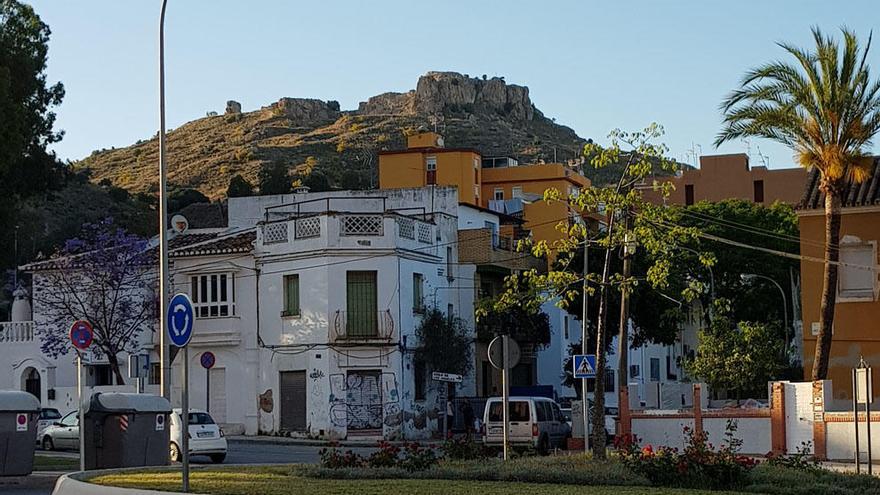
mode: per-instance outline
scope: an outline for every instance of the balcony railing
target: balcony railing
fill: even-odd
[[[20,322],[0,322],[0,342],[17,343],[25,343],[34,341],[34,321],[22,321]]]
[[[372,310],[352,312],[338,309],[335,316],[334,324],[331,328],[331,341],[355,342],[378,341],[387,342],[391,340],[394,332],[394,322],[390,310]]]

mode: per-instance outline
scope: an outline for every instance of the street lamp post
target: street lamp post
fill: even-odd
[[[789,344],[789,333],[788,318],[787,299],[784,290],[781,285],[772,278],[764,275],[756,274],[741,274],[740,277],[743,282],[751,281],[758,278],[767,280],[774,284],[779,290],[782,297],[784,318],[784,329],[786,353],[788,352]]]
[[[160,240],[159,247],[160,266],[159,277],[159,301],[160,309],[159,313],[160,371],[160,381],[161,395],[170,401],[170,374],[171,368],[169,358],[170,352],[167,334],[167,322],[165,317],[167,313],[168,279],[169,266],[168,268],[167,209],[166,176],[165,137],[165,99],[164,66],[164,24],[167,0],[162,0],[159,30],[159,96],[160,128],[158,137],[159,145],[159,235]]]

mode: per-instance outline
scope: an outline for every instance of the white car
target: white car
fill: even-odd
[[[74,411],[69,413],[59,420],[46,427],[40,435],[40,444],[45,451],[57,450],[69,449],[74,450],[79,450],[79,429],[78,412]]]
[[[42,440],[44,431],[50,426],[59,421],[62,417],[58,409],[52,408],[42,408],[40,414],[37,424],[37,428],[36,443],[39,444]]]
[[[567,439],[571,436],[571,429],[556,402],[544,397],[510,397],[509,402],[509,418],[510,426],[509,443],[515,447],[526,446],[537,449],[541,454],[547,454],[552,447],[565,448]],[[486,446],[503,446],[503,403],[500,397],[489,398],[485,406],[483,419],[485,427],[483,441]]]
[[[227,452],[227,441],[222,430],[208,413],[200,410],[190,409],[189,416],[189,449],[190,455],[206,455],[215,463],[221,463],[225,460]],[[170,459],[175,462],[182,460],[181,453],[182,437],[181,432],[183,420],[181,414],[182,410],[178,408],[172,411],[170,433],[171,437],[170,446]]]

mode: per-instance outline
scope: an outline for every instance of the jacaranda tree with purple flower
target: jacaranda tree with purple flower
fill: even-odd
[[[55,357],[65,354],[73,350],[67,334],[73,321],[82,319],[90,322],[94,330],[92,349],[97,358],[106,358],[117,384],[125,384],[119,365],[123,353],[131,353],[140,350],[138,336],[145,330],[152,330],[156,316],[156,307],[154,261],[145,240],[114,225],[111,218],[98,223],[84,225],[80,236],[69,240],[52,257],[48,262],[40,263],[34,277],[34,294],[35,312],[45,321],[37,327],[43,353]]]

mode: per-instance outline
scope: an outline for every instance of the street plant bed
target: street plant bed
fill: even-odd
[[[477,493],[484,495],[507,495],[513,493],[540,493],[544,495],[568,495],[572,493],[587,495],[632,495],[648,493],[663,495],[685,494],[694,495],[718,494],[714,492],[681,489],[649,488],[642,486],[586,486],[573,484],[550,484],[503,481],[484,481],[440,479],[374,479],[360,478],[340,479],[318,478],[306,476],[300,466],[285,467],[244,467],[194,470],[191,476],[191,492],[215,495],[282,495],[307,493],[311,495],[335,494],[384,495],[391,493],[404,493],[414,495],[455,495]],[[96,484],[130,488],[181,491],[181,476],[179,471],[167,472],[128,473],[98,477],[88,481]],[[354,470],[340,470],[352,475]]]
[[[72,457],[67,457],[44,455],[36,455],[34,458],[34,471],[64,471],[66,472],[79,470],[79,462],[78,458]]]
[[[192,491],[217,495],[238,494],[277,495],[307,492],[311,495],[356,493],[360,495],[396,493],[435,494],[483,493],[492,494],[512,493],[516,490],[538,490],[542,493],[555,493],[614,494],[656,493],[661,494],[725,494],[734,492],[719,489],[715,491],[652,486],[648,480],[636,474],[617,460],[595,461],[584,455],[540,458],[522,458],[507,462],[494,459],[479,461],[443,461],[429,469],[414,472],[399,468],[347,468],[333,469],[307,465],[254,467],[196,468],[192,475]],[[835,495],[880,494],[880,480],[866,475],[842,474],[813,467],[799,468],[772,465],[764,463],[751,470],[736,492],[759,493],[778,495],[830,494]],[[103,476],[88,480],[93,483],[125,487],[180,491],[180,471],[176,470]]]

